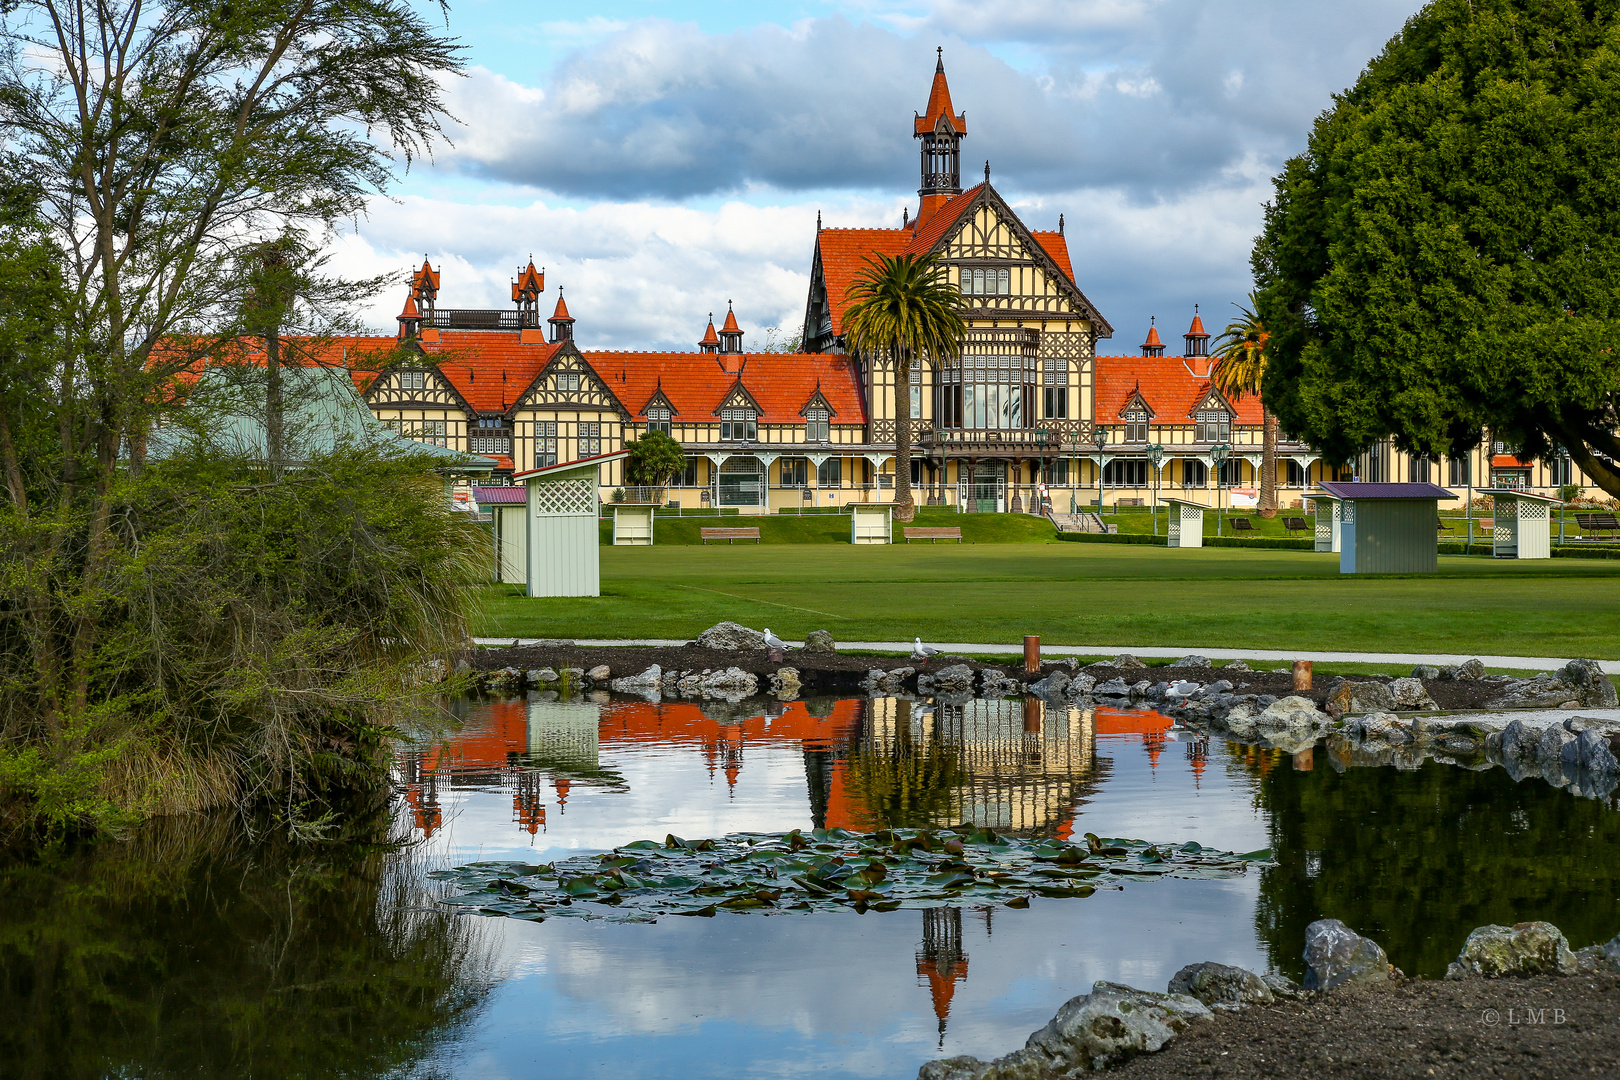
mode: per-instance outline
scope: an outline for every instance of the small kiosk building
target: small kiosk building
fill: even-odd
[[[1168,534],[1168,548],[1201,548],[1203,544],[1203,515],[1206,508],[1201,504],[1173,498],[1164,498],[1164,502],[1168,504],[1167,526]]]
[[[851,503],[850,507],[851,517],[851,544],[892,544],[892,503]]]
[[[1394,483],[1322,482],[1325,493],[1340,500],[1340,537],[1341,573],[1432,573],[1438,569],[1436,521],[1439,501],[1458,498],[1453,492],[1429,483]]]
[[[529,470],[514,476],[527,488],[525,555],[527,595],[531,597],[556,596],[600,596],[599,507],[600,465],[629,456],[627,450]]]
[[[473,487],[473,495],[479,511],[489,515],[494,549],[494,581],[501,583],[524,583],[526,579],[527,488],[523,486]]]
[[[1314,551],[1338,553],[1341,549],[1341,502],[1337,497],[1325,494],[1313,493],[1309,496],[1314,502]]]
[[[653,546],[656,503],[613,503],[613,546]]]
[[[1551,558],[1550,517],[1551,507],[1561,505],[1561,500],[1512,489],[1482,489],[1477,494],[1492,496],[1494,502],[1493,555],[1498,558],[1542,559]]]

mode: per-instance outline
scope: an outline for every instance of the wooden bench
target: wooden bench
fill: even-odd
[[[1144,500],[1141,498],[1118,498],[1115,504],[1117,506],[1136,507],[1140,507],[1144,505]]]
[[[720,527],[716,528],[704,527],[700,529],[702,543],[706,543],[711,540],[726,540],[732,544],[739,539],[752,540],[757,543],[760,541],[760,529],[756,527]]]
[[[1444,519],[1437,518],[1437,532],[1444,532],[1449,533],[1453,531],[1452,526],[1445,523]]]
[[[961,528],[957,527],[909,527],[903,527],[904,538],[908,543],[914,539],[928,539],[932,542],[936,542],[941,539],[955,539],[959,544],[962,540]]]
[[[1614,538],[1615,533],[1620,530],[1620,523],[1614,513],[1593,513],[1587,514],[1577,513],[1575,517],[1585,539],[1595,538],[1593,534],[1600,532],[1605,532],[1609,534],[1609,538]]]
[[[1231,522],[1235,534],[1244,532],[1255,533],[1259,531],[1249,518],[1245,517],[1234,517]]]
[[[1314,531],[1311,523],[1300,517],[1284,517],[1283,524],[1285,529],[1292,538],[1301,532]]]

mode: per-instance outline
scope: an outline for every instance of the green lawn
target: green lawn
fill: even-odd
[[[1051,543],[855,547],[830,543],[601,548],[603,596],[589,599],[527,599],[509,587],[490,587],[476,631],[480,636],[550,636],[588,638],[688,638],[722,618],[771,629],[789,639],[823,627],[842,640],[1016,641],[1029,632],[1051,644],[1515,654],[1620,658],[1620,561],[1555,560],[1524,562],[1441,556],[1439,574],[1407,577],[1345,577],[1338,574],[1338,556],[1294,550],[1192,549]],[[976,515],[951,516],[967,529]]]
[[[658,516],[655,523],[657,545],[700,545],[702,527],[760,527],[762,544],[850,544],[851,518],[846,514],[813,513],[802,516],[787,514],[764,516],[688,517]],[[952,526],[962,528],[964,544],[985,543],[1036,543],[1052,540],[1056,530],[1048,519],[1022,514],[961,514],[953,510],[918,510],[914,524],[918,526]],[[611,520],[603,520],[600,533],[603,544],[611,542]],[[750,541],[731,545],[722,542],[718,546],[752,546]],[[897,538],[902,526],[895,524]]]

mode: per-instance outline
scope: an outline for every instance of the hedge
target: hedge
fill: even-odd
[[[1094,533],[1059,532],[1055,534],[1058,540],[1068,542],[1136,545],[1153,546],[1167,546],[1167,537],[1147,534]]]
[[[1271,537],[1254,538],[1205,536],[1202,543],[1207,547],[1235,547],[1308,550],[1314,549],[1314,541],[1306,539]],[[1056,537],[1062,541],[1072,542],[1160,546],[1167,546],[1167,537],[1160,535],[1129,533],[1079,533],[1059,532]]]

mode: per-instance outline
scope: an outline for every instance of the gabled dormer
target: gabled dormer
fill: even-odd
[[[363,395],[368,404],[374,407],[437,406],[457,407],[472,413],[472,408],[446,375],[412,341],[408,341],[400,359],[379,373],[366,388]]]
[[[818,382],[816,390],[798,413],[806,420],[806,442],[830,442],[830,420],[838,414],[823,394]]]
[[[547,408],[590,409],[613,411],[627,416],[628,412],[612,391],[574,346],[572,341],[564,342],[526,390],[519,396],[515,408]]]
[[[1211,385],[1191,412],[1190,418],[1196,426],[1195,441],[1206,443],[1229,443],[1232,436],[1232,421],[1237,411],[1219,389]]]
[[[1122,423],[1122,441],[1126,443],[1144,443],[1148,441],[1149,430],[1156,413],[1143,394],[1138,381],[1130,396],[1119,411],[1118,416]]]
[[[661,379],[654,393],[644,405],[640,413],[646,419],[648,431],[657,430],[666,435],[672,435],[673,418],[678,415],[678,411],[662,389]]]
[[[738,377],[715,411],[721,422],[721,441],[757,441],[758,421],[764,410],[743,383],[739,372]]]

